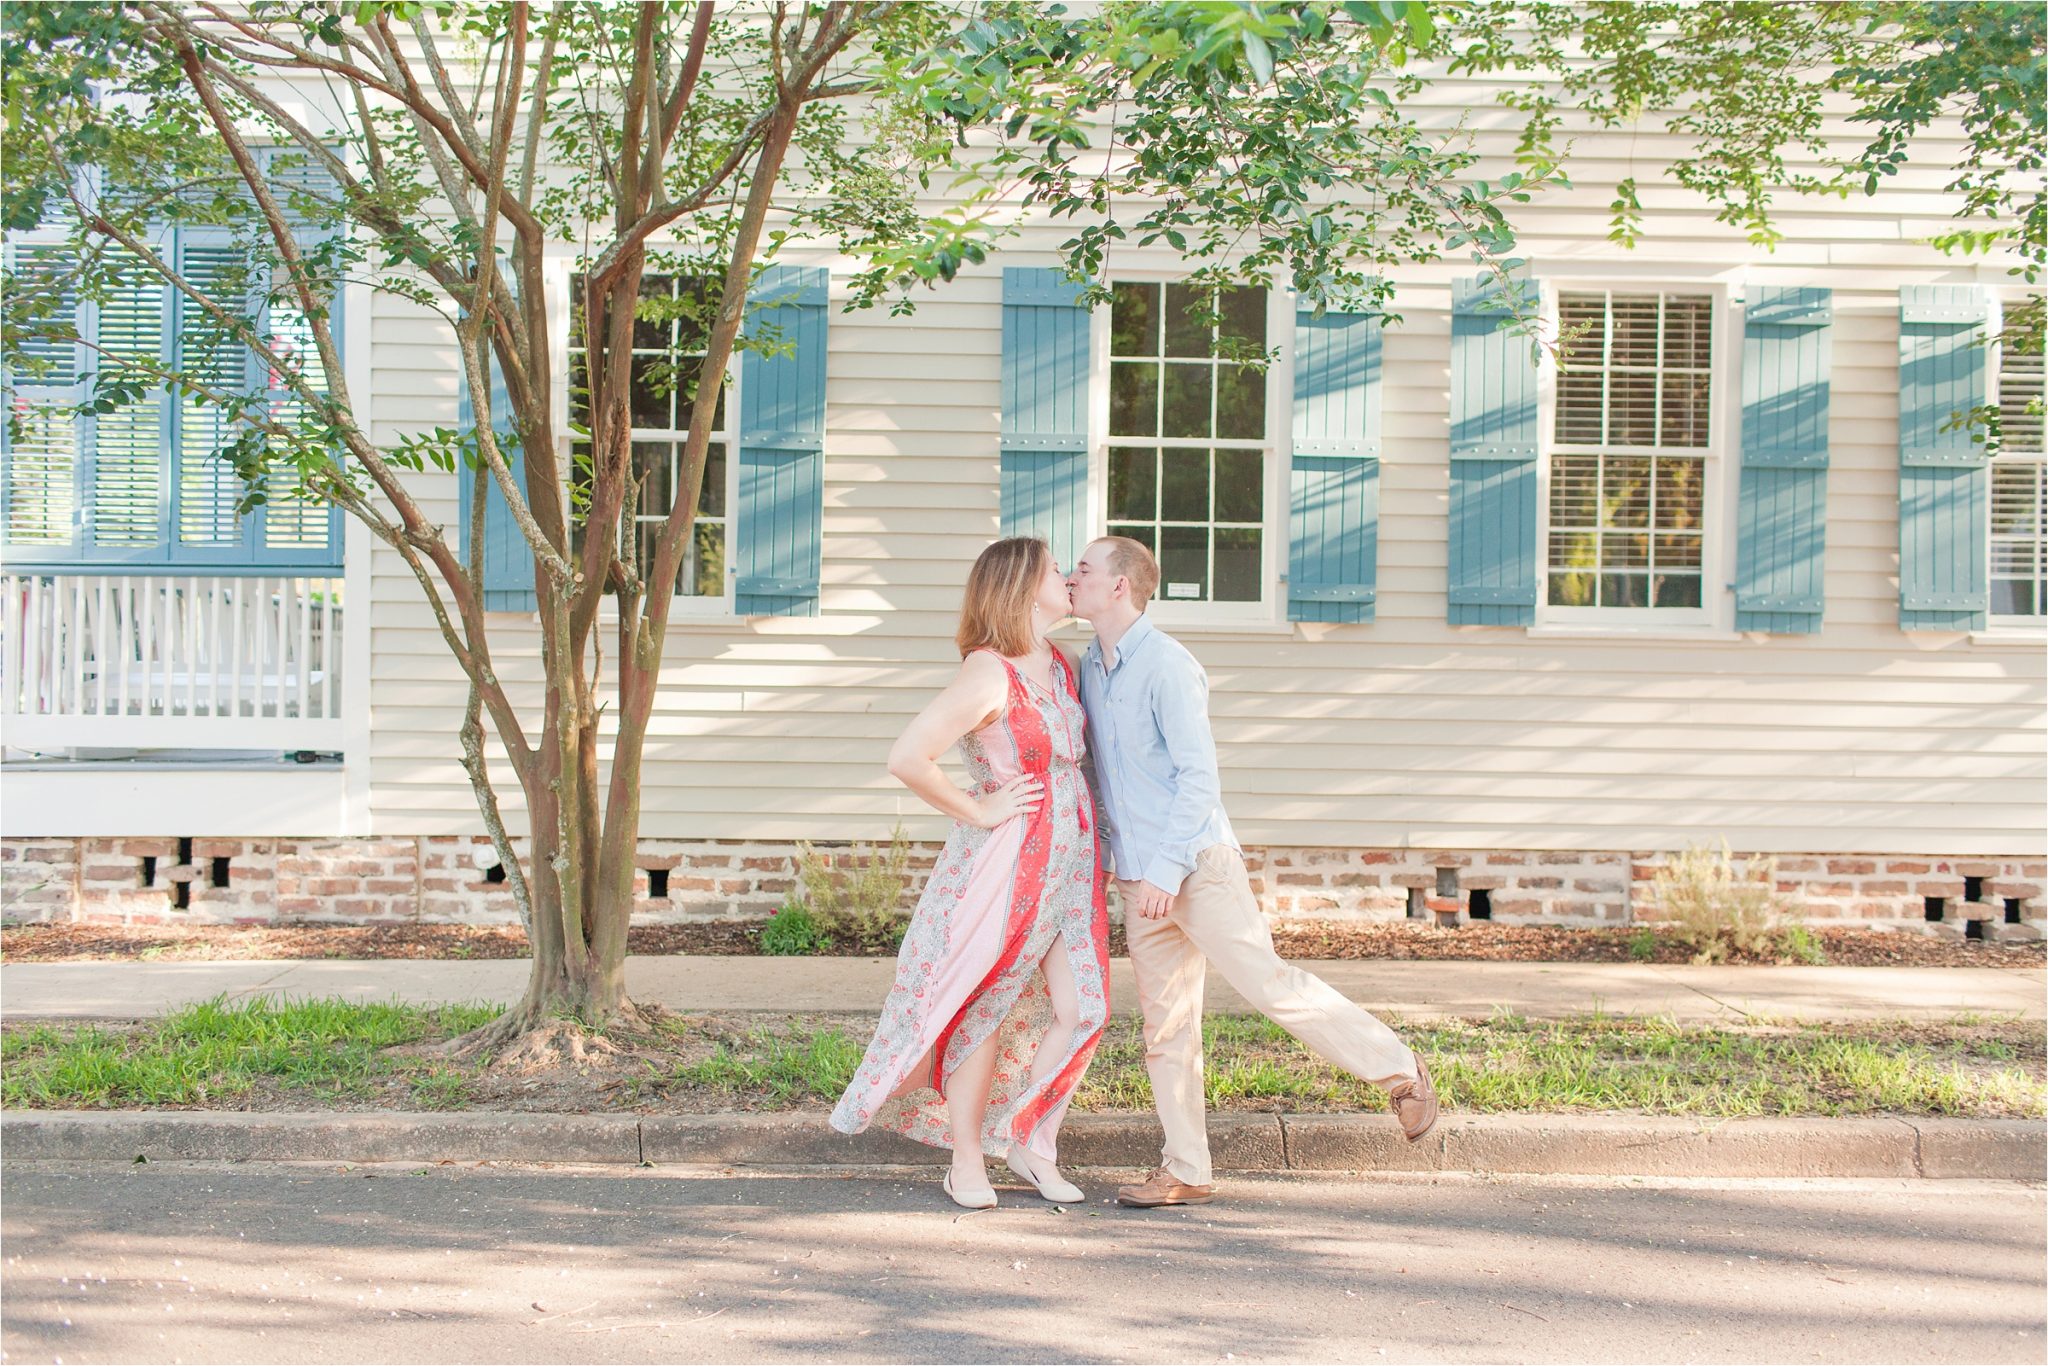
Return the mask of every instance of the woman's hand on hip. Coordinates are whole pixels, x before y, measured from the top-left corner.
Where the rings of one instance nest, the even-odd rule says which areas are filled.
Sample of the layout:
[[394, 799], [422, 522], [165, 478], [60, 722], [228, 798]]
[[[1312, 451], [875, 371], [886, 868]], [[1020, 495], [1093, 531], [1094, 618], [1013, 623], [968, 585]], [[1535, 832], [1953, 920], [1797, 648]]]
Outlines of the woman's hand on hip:
[[977, 816], [973, 823], [983, 828], [994, 828], [1015, 817], [1035, 814], [1043, 801], [1043, 782], [1036, 774], [1023, 774], [976, 802]]

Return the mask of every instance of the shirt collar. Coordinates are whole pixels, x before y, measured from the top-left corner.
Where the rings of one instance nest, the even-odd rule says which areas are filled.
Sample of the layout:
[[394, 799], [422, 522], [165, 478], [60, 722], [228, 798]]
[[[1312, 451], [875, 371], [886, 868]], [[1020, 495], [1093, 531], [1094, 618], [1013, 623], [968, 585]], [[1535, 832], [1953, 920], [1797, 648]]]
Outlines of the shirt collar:
[[1112, 672], [1134, 653], [1154, 631], [1150, 618], [1142, 613], [1120, 639], [1114, 651], [1115, 659], [1109, 659], [1105, 656], [1099, 635], [1090, 645], [1090, 651], [1106, 673]]

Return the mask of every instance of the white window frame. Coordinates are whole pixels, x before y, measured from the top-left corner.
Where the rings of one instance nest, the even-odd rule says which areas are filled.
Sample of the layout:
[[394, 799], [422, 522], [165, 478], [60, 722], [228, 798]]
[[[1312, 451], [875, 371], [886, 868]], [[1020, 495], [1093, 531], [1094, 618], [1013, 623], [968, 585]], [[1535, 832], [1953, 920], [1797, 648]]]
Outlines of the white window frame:
[[[1995, 467], [2002, 463], [2007, 465], [2026, 464], [2048, 467], [2048, 450], [2009, 456], [1998, 456], [1987, 462], [1984, 477], [1986, 481], [1986, 572], [1987, 596], [1991, 580], [1989, 520]], [[2039, 613], [2024, 615], [1987, 613], [1987, 630], [1997, 633], [2048, 636], [2048, 614]], [[1994, 407], [1999, 403], [2005, 351], [2001, 344], [1987, 347], [1987, 399]], [[1989, 323], [1990, 335], [1996, 337], [2003, 331], [2005, 307], [2019, 303], [2025, 296], [2025, 292], [1994, 296], [1993, 315]], [[2037, 603], [2042, 590], [2042, 581], [2037, 577]], [[2043, 553], [2048, 555], [2048, 546], [2043, 546]]]
[[[726, 432], [713, 434], [712, 441], [725, 444], [725, 571], [722, 595], [673, 595], [669, 624], [697, 621], [728, 623], [743, 621], [735, 612], [735, 592], [738, 570], [735, 554], [738, 508], [739, 434], [741, 355], [736, 348], [726, 369]], [[572, 433], [568, 425], [570, 395], [569, 330], [571, 281], [579, 266], [573, 257], [558, 257], [547, 263], [546, 284], [551, 331], [550, 350], [554, 380], [555, 435], [562, 469], [562, 497], [566, 509], [573, 464], [571, 454]], [[675, 441], [675, 433], [634, 428], [628, 441]], [[616, 599], [608, 595], [600, 612], [605, 621], [616, 618]], [[634, 546], [622, 544], [621, 551], [634, 552]]]
[[1705, 279], [1664, 274], [1632, 276], [1622, 269], [1594, 273], [1545, 273], [1538, 279], [1541, 324], [1545, 337], [1556, 338], [1560, 326], [1559, 295], [1564, 292], [1682, 293], [1708, 296], [1711, 302], [1709, 438], [1703, 449], [1701, 606], [1697, 608], [1561, 607], [1548, 603], [1552, 461], [1558, 444], [1555, 438], [1558, 364], [1547, 350], [1539, 365], [1535, 632], [1562, 635], [1674, 635], [1692, 637], [1733, 633], [1733, 593], [1728, 581], [1735, 554], [1735, 453], [1741, 427], [1741, 314], [1734, 282], [1724, 277]]
[[[1290, 629], [1285, 613], [1288, 518], [1288, 469], [1292, 458], [1293, 328], [1296, 301], [1291, 291], [1265, 284], [1267, 349], [1275, 354], [1266, 371], [1266, 443], [1261, 530], [1261, 597], [1255, 602], [1194, 602], [1166, 599], [1163, 582], [1146, 613], [1158, 625], [1186, 629], [1217, 628]], [[1089, 536], [1107, 535], [1107, 507], [1110, 389], [1111, 305], [1105, 304], [1090, 311], [1088, 420], [1089, 462], [1087, 485]], [[1110, 273], [1109, 283], [1170, 284], [1187, 282], [1187, 269], [1153, 268], [1119, 268]]]

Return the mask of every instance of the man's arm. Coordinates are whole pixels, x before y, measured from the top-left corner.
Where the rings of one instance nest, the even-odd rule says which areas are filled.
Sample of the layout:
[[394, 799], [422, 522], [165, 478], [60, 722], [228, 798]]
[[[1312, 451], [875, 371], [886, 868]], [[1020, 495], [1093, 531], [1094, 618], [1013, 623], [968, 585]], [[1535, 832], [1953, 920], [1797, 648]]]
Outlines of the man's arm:
[[1193, 871], [1200, 849], [1195, 846], [1220, 800], [1220, 776], [1207, 707], [1208, 687], [1205, 673], [1192, 658], [1180, 654], [1157, 678], [1151, 707], [1172, 767], [1170, 777], [1173, 793], [1164, 821], [1161, 845], [1142, 874], [1144, 880], [1175, 896], [1187, 875]]

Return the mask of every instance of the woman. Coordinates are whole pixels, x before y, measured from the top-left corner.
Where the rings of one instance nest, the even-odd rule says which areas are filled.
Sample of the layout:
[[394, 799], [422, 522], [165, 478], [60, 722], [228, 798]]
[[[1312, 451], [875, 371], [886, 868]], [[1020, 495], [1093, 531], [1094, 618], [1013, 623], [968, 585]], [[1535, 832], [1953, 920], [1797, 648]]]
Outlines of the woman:
[[[1046, 636], [1071, 613], [1062, 575], [1043, 540], [1010, 537], [986, 548], [969, 573], [957, 642], [963, 661], [957, 677], [909, 726], [890, 752], [890, 773], [956, 823], [912, 917], [877, 1032], [830, 1122], [850, 1134], [874, 1124], [953, 1151], [944, 1191], [965, 1208], [989, 1208], [998, 1202], [984, 1167], [991, 1148], [1046, 1199], [1068, 1203], [1085, 1197], [1057, 1171], [1056, 1135], [1069, 1100], [1097, 1044], [1108, 1013], [1107, 922], [1096, 850], [1093, 801], [1081, 771], [1084, 717], [1072, 664]], [[936, 760], [958, 743], [972, 782], [964, 792], [949, 779]]]

